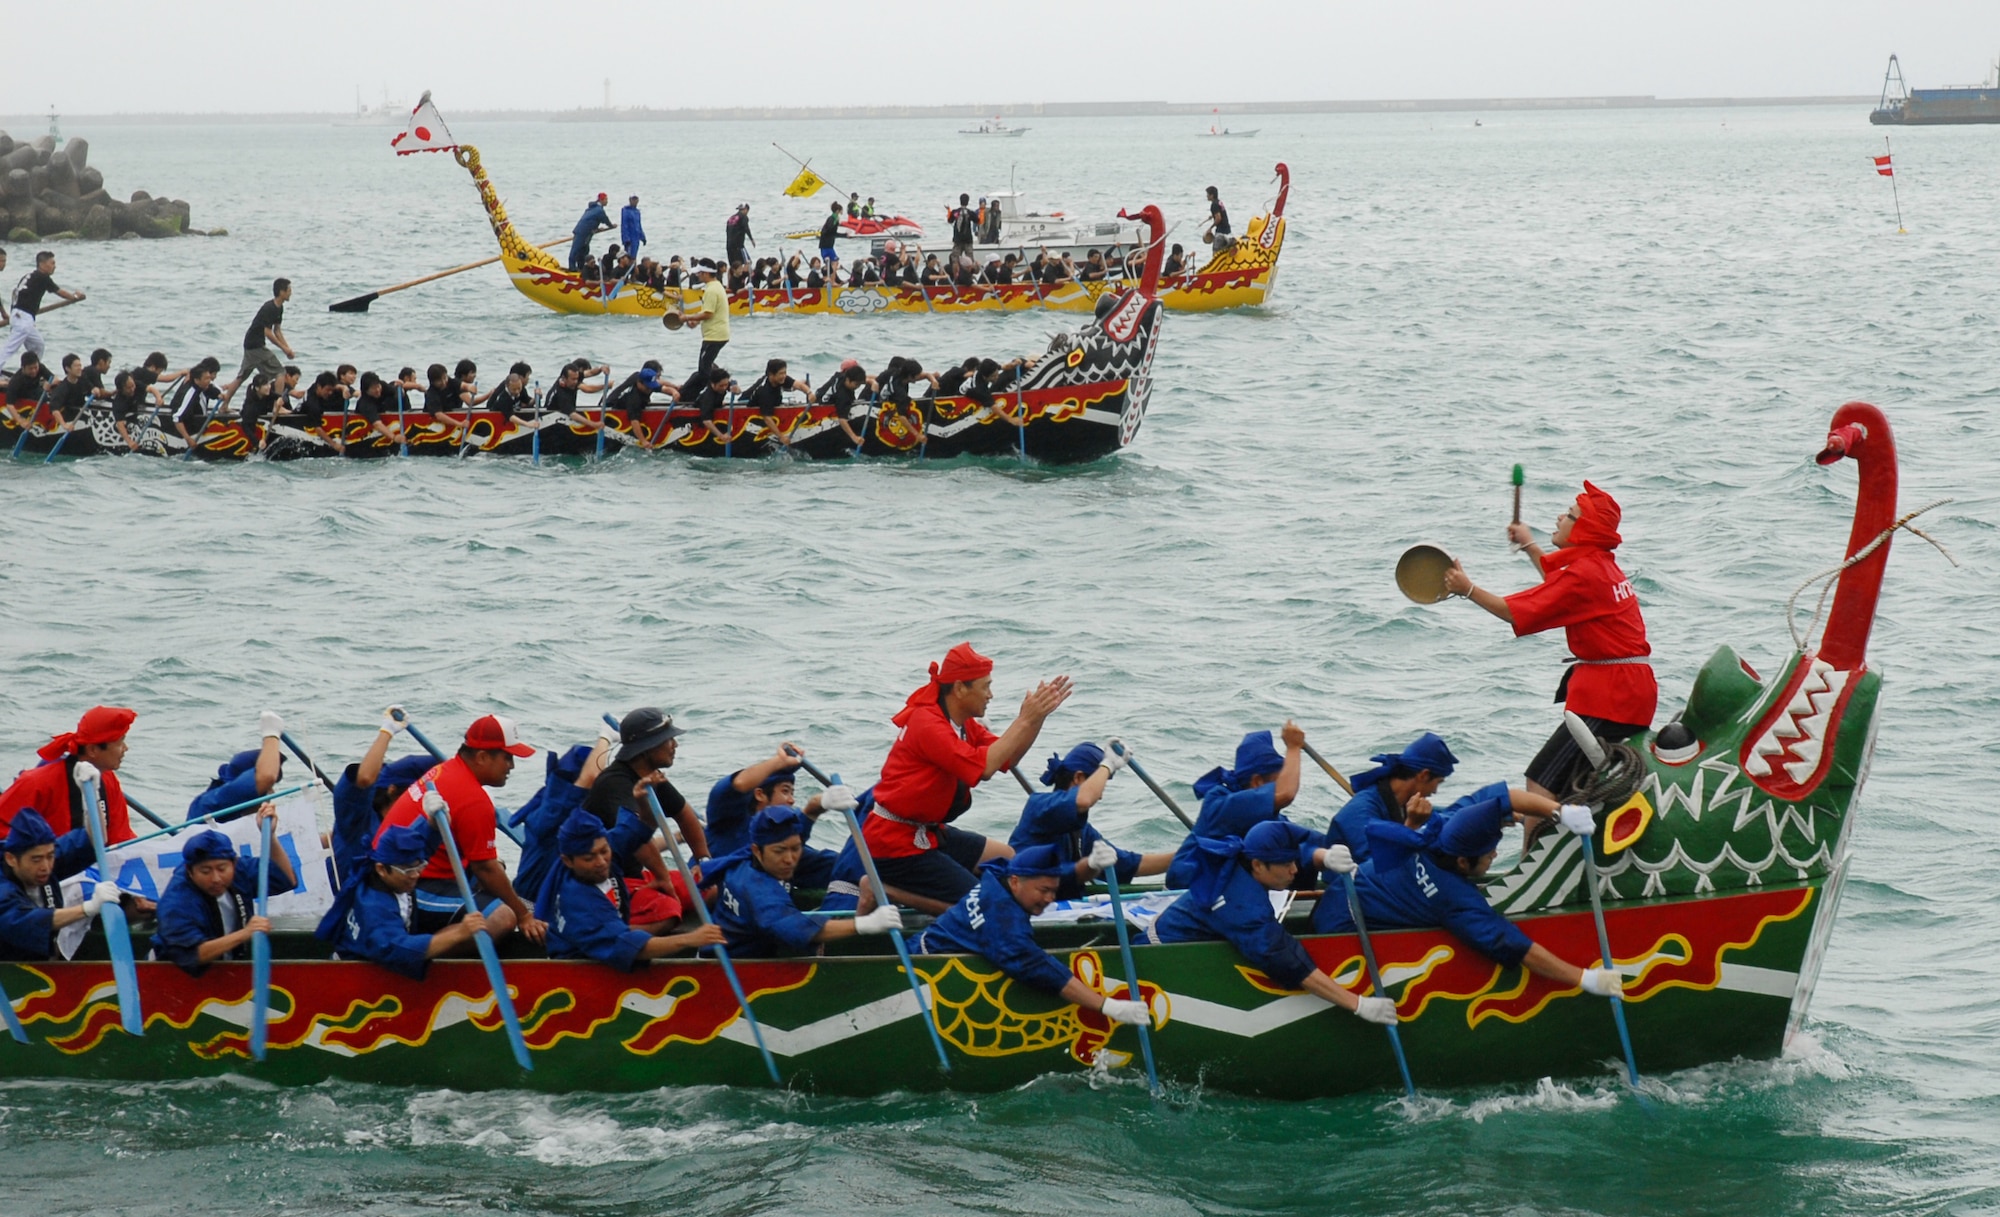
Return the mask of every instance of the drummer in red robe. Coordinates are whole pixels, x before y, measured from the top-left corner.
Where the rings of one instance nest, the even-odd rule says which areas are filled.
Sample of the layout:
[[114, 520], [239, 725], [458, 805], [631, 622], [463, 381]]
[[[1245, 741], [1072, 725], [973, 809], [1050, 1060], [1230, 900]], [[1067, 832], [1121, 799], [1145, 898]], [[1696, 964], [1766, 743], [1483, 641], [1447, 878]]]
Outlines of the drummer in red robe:
[[[1581, 717], [1602, 740], [1623, 740], [1648, 728], [1653, 722], [1658, 694], [1643, 617], [1635, 590], [1611, 553], [1620, 543], [1621, 509], [1612, 496], [1587, 481], [1574, 504], [1558, 520], [1552, 533], [1553, 553], [1534, 545], [1528, 526], [1515, 522], [1508, 527], [1509, 540], [1522, 547], [1542, 577], [1540, 584], [1504, 597], [1476, 586], [1458, 562], [1445, 576], [1446, 591], [1469, 600], [1512, 626], [1516, 637], [1562, 627], [1573, 658], [1556, 691], [1555, 700]], [[1566, 728], [1560, 724], [1526, 769], [1528, 789], [1559, 800], [1569, 795], [1573, 783], [1587, 777], [1590, 766]]]
[[1013, 856], [1007, 843], [956, 828], [949, 824], [971, 806], [971, 788], [1014, 765], [1030, 751], [1047, 717], [1069, 697], [1073, 686], [1065, 675], [1043, 682], [1025, 695], [1017, 718], [998, 736], [979, 722], [992, 698], [992, 662], [964, 642], [951, 649], [942, 664], [932, 663], [929, 682], [914, 692], [891, 722], [901, 729], [882, 768], [862, 830], [885, 884], [904, 901], [924, 912], [943, 913], [978, 884], [977, 869], [985, 862]]
[[22, 772], [0, 796], [0, 833], [10, 828], [15, 812], [24, 807], [35, 807], [57, 836], [84, 827], [82, 793], [72, 774], [78, 761], [86, 761], [95, 766], [99, 774], [98, 799], [106, 828], [108, 845], [130, 839], [135, 835], [130, 827], [128, 805], [116, 772], [127, 752], [126, 736], [137, 713], [124, 707], [95, 706], [84, 714], [74, 731], [59, 734], [39, 750], [40, 763]]

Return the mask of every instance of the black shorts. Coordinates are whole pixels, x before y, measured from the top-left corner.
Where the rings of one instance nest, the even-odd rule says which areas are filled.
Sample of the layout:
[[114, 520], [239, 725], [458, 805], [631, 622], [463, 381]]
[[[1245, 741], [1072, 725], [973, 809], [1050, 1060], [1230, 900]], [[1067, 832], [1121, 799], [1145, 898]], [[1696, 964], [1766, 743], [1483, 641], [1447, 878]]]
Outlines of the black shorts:
[[929, 828], [930, 833], [938, 843], [936, 847], [915, 856], [896, 858], [877, 858], [877, 864], [884, 884], [914, 895], [954, 905], [978, 884], [977, 869], [987, 844], [986, 837], [946, 825]]
[[[1528, 765], [1525, 776], [1560, 799], [1567, 797], [1573, 786], [1587, 779], [1593, 769], [1565, 724], [1559, 725]], [[1579, 715], [1598, 737], [1608, 741], [1621, 741], [1646, 730], [1644, 726], [1621, 723], [1595, 716]]]

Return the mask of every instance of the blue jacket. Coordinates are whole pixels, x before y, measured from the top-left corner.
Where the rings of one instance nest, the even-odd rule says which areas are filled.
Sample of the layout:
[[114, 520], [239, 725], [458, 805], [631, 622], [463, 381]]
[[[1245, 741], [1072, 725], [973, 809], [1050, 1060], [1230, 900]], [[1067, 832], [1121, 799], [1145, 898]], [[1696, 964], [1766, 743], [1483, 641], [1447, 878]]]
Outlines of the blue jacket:
[[380, 825], [380, 817], [374, 807], [374, 786], [361, 786], [355, 779], [359, 766], [350, 763], [335, 782], [332, 798], [333, 823], [330, 833], [330, 851], [344, 881], [351, 881], [354, 871], [365, 871], [369, 864], [368, 854]]
[[[177, 867], [159, 899], [156, 916], [156, 932], [150, 941], [154, 958], [174, 963], [192, 975], [200, 976], [210, 965], [199, 958], [199, 947], [206, 941], [220, 937], [226, 932], [219, 903], [225, 899], [234, 902], [239, 929], [255, 912], [257, 871], [239, 859], [232, 882], [220, 898], [208, 898], [187, 878], [185, 865]], [[247, 942], [218, 958], [241, 960], [251, 957]], [[283, 877], [273, 875], [280, 885]]]
[[548, 879], [556, 888], [537, 902], [537, 915], [547, 914], [546, 947], [551, 958], [588, 958], [629, 972], [639, 960], [639, 953], [651, 940], [650, 934], [629, 926], [629, 897], [621, 877], [614, 867], [611, 893], [578, 879], [564, 866]]
[[1370, 845], [1365, 831], [1368, 824], [1378, 822], [1401, 824], [1404, 817], [1401, 811], [1393, 807], [1386, 778], [1361, 790], [1335, 813], [1328, 826], [1326, 840], [1327, 845], [1342, 844], [1347, 846], [1358, 865], [1369, 859]]
[[809, 952], [823, 923], [802, 914], [794, 903], [791, 887], [763, 870], [746, 851], [715, 860], [720, 869], [705, 873], [704, 880], [715, 879], [718, 889], [713, 918], [726, 935], [728, 950], [740, 957], [768, 957]]
[[[545, 754], [545, 783], [509, 819], [510, 824], [522, 830], [523, 843], [512, 881], [517, 892], [530, 902], [541, 889], [551, 866], [556, 865], [559, 854], [556, 843], [560, 826], [583, 801], [587, 792], [574, 784], [590, 751], [586, 746], [575, 746], [559, 757], [551, 751]], [[619, 847], [613, 842], [614, 857]]]
[[36, 890], [25, 889], [8, 869], [0, 865], [0, 961], [47, 961], [55, 955], [53, 911], [64, 906], [60, 882], [95, 863], [95, 852], [84, 829], [78, 828], [58, 838], [56, 861], [49, 883]]
[[[1016, 851], [1036, 845], [1053, 845], [1064, 861], [1073, 863], [1088, 855], [1095, 843], [1105, 838], [1087, 820], [1087, 813], [1077, 808], [1077, 788], [1073, 786], [1065, 790], [1037, 792], [1028, 798], [1018, 824], [1008, 841]], [[1142, 855], [1118, 849], [1117, 876], [1121, 884], [1129, 884], [1136, 875]], [[1062, 900], [1076, 899], [1082, 895], [1084, 883], [1072, 873], [1061, 880], [1056, 897]]]
[[1004, 862], [982, 866], [979, 885], [937, 919], [917, 940], [924, 954], [967, 953], [982, 956], [1015, 981], [1052, 992], [1059, 992], [1074, 976], [1035, 941], [1030, 917], [1006, 886]]
[[1218, 894], [1204, 905], [1192, 891], [1181, 896], [1153, 923], [1152, 938], [1161, 943], [1226, 940], [1247, 960], [1275, 982], [1288, 988], [1298, 988], [1317, 966], [1296, 938], [1282, 927], [1272, 905], [1270, 891], [1254, 879], [1242, 862], [1231, 860]]
[[591, 201], [573, 229], [573, 237], [586, 238], [598, 231], [611, 227], [606, 210], [601, 203]]
[[647, 240], [643, 229], [640, 208], [629, 204], [621, 208], [620, 229], [621, 244], [626, 253], [636, 256], [638, 247]]
[[[1489, 903], [1478, 886], [1455, 871], [1450, 860], [1428, 851], [1423, 835], [1396, 824], [1377, 824], [1367, 828], [1373, 845], [1370, 861], [1355, 873], [1357, 896], [1369, 929], [1441, 927], [1501, 965], [1518, 965], [1533, 942]], [[1337, 886], [1316, 904], [1311, 922], [1315, 933], [1353, 932], [1354, 926], [1342, 889]]]
[[258, 797], [255, 763], [258, 755], [255, 751], [247, 751], [238, 754], [218, 769], [218, 776], [211, 780], [209, 787], [190, 802], [186, 818], [194, 820], [229, 807], [235, 806]]
[[404, 921], [397, 896], [380, 885], [371, 868], [363, 877], [342, 887], [334, 903], [317, 928], [316, 935], [329, 943], [342, 958], [372, 962], [408, 977], [421, 980], [427, 972], [431, 935], [414, 933]]
[[[1246, 790], [1233, 792], [1219, 785], [1207, 789], [1193, 830], [1178, 848], [1165, 877], [1166, 886], [1170, 889], [1191, 887], [1198, 869], [1196, 838], [1242, 837], [1258, 824], [1268, 820], [1284, 818], [1277, 807], [1275, 782]], [[1312, 853], [1323, 843], [1316, 834], [1300, 847], [1301, 877], [1312, 873]]]

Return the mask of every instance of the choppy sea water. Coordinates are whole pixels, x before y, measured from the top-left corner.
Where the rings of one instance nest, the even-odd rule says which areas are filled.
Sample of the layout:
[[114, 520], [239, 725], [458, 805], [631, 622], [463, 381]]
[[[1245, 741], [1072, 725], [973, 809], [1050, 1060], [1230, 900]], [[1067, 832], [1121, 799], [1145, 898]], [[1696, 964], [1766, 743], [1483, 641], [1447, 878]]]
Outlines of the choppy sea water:
[[[998, 146], [936, 122], [463, 126], [528, 236], [563, 234], [587, 195], [641, 193], [659, 245], [712, 252], [727, 209], [747, 198], [766, 247], [815, 211], [783, 199], [783, 143], [839, 184], [921, 217], [1007, 180], [1083, 216], [1158, 200], [1184, 241], [1197, 229], [1200, 187], [1219, 184], [1240, 226], [1267, 197], [1273, 160], [1295, 172], [1278, 302], [1259, 313], [1170, 317], [1138, 447], [1111, 463], [1057, 472], [997, 464], [786, 466], [623, 456], [594, 466], [492, 461], [206, 467], [121, 459], [0, 468], [0, 746], [13, 766], [95, 700], [138, 707], [127, 784], [154, 807], [180, 804], [273, 706], [317, 754], [352, 760], [390, 700], [442, 736], [489, 708], [515, 715], [538, 744], [586, 739], [600, 711], [657, 701], [692, 726], [679, 767], [691, 792], [791, 737], [850, 778], [871, 778], [923, 664], [963, 637], [998, 659], [998, 721], [1034, 678], [1067, 671], [1080, 688], [1043, 743], [1119, 732], [1181, 792], [1246, 730], [1294, 716], [1346, 767], [1427, 727], [1450, 737], [1469, 783], [1515, 774], [1553, 724], [1559, 641], [1520, 640], [1462, 603], [1417, 609], [1393, 590], [1393, 560], [1414, 539], [1443, 542], [1487, 585], [1510, 590], [1530, 577], [1502, 542], [1511, 465], [1527, 467], [1527, 517], [1546, 528], [1585, 475], [1617, 494], [1669, 713], [1714, 645], [1728, 641], [1765, 671], [1786, 652], [1785, 596], [1838, 558], [1852, 509], [1853, 469], [1810, 462], [1840, 401], [1875, 400], [1898, 429], [1905, 505], [1955, 497], [1925, 521], [1963, 565], [1899, 537], [1869, 658], [1889, 680], [1851, 880], [1804, 1039], [1784, 1061], [1721, 1063], [1656, 1079], [1657, 1118], [1620, 1096], [1613, 1072], [1575, 1082], [1286, 1104], [1050, 1078], [1007, 1095], [842, 1100], [703, 1088], [633, 1096], [465, 1095], [346, 1085], [285, 1092], [246, 1080], [157, 1087], [0, 1083], [0, 1138], [18, 1154], [5, 1208], [52, 1213], [812, 1212], [1585, 1213], [1975, 1213], [2000, 1208], [1991, 815], [1981, 784], [1994, 773], [1996, 451], [1988, 416], [2000, 403], [1993, 131], [1898, 133], [1907, 237], [1898, 235], [1862, 113], [1817, 109], [1269, 119], [1255, 140], [1206, 141], [1171, 120], [1049, 120]], [[473, 356], [489, 378], [514, 359], [693, 362], [692, 341], [649, 326], [547, 315], [485, 271], [382, 300], [363, 317], [325, 315], [324, 303], [493, 252], [472, 190], [445, 157], [390, 158], [382, 129], [133, 127], [83, 131], [114, 188], [183, 196], [225, 240], [62, 246], [59, 279], [93, 298], [47, 319], [51, 350], [231, 357], [270, 276], [298, 281], [287, 328], [305, 364], [394, 367]], [[742, 320], [725, 364], [785, 355], [817, 378], [843, 357], [948, 359], [1037, 348], [1053, 318]], [[1141, 786], [1118, 783], [1097, 819], [1120, 842], [1160, 849], [1177, 837]], [[990, 788], [967, 824], [1004, 833], [1019, 804]], [[1317, 822], [1335, 805], [1312, 775], [1296, 813]]]

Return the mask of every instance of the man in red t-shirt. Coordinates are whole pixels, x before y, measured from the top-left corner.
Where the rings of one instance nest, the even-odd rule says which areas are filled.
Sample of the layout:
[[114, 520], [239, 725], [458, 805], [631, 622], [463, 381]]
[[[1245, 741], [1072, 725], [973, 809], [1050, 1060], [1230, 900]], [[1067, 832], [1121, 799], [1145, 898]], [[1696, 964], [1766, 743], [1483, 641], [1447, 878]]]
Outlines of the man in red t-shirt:
[[[1469, 599], [1511, 626], [1517, 636], [1563, 627], [1573, 659], [1556, 692], [1555, 701], [1579, 715], [1601, 739], [1622, 740], [1649, 728], [1654, 718], [1658, 694], [1643, 617], [1633, 586], [1611, 553], [1623, 541], [1618, 529], [1623, 513], [1613, 497], [1587, 481], [1573, 506], [1558, 519], [1552, 534], [1555, 552], [1543, 552], [1524, 523], [1510, 524], [1507, 535], [1526, 552], [1544, 581], [1505, 598], [1475, 586], [1458, 562], [1446, 575], [1446, 591]], [[1530, 791], [1558, 799], [1567, 797], [1574, 782], [1588, 776], [1589, 764], [1565, 726], [1559, 726], [1526, 769]]]
[[[487, 714], [470, 724], [457, 755], [433, 767], [385, 810], [375, 840], [391, 827], [411, 825], [426, 814], [427, 795], [439, 797], [488, 930], [497, 941], [518, 926], [530, 941], [542, 943], [546, 927], [514, 889], [497, 852], [497, 811], [485, 788], [505, 786], [517, 758], [535, 756], [535, 749], [520, 742], [512, 719]], [[414, 896], [415, 906], [409, 924], [414, 933], [432, 934], [458, 921], [466, 913], [447, 854], [441, 843], [422, 870]]]
[[83, 715], [75, 731], [59, 734], [39, 750], [40, 763], [22, 772], [0, 797], [0, 834], [10, 829], [14, 813], [24, 807], [35, 807], [58, 837], [73, 829], [84, 828], [82, 793], [72, 774], [80, 760], [94, 765], [100, 774], [98, 798], [110, 845], [132, 838], [127, 802], [116, 773], [127, 752], [126, 736], [137, 712], [123, 707], [95, 706]]
[[901, 730], [882, 767], [863, 832], [885, 884], [917, 909], [939, 915], [955, 904], [978, 883], [975, 872], [982, 862], [1013, 856], [1010, 845], [950, 826], [971, 804], [971, 787], [1016, 764], [1032, 747], [1047, 717], [1069, 697], [1073, 686], [1066, 675], [1043, 682], [1025, 696], [1017, 719], [997, 736], [979, 721], [992, 700], [992, 662], [963, 642], [950, 650], [943, 663], [930, 665], [931, 680], [912, 694], [892, 721]]

